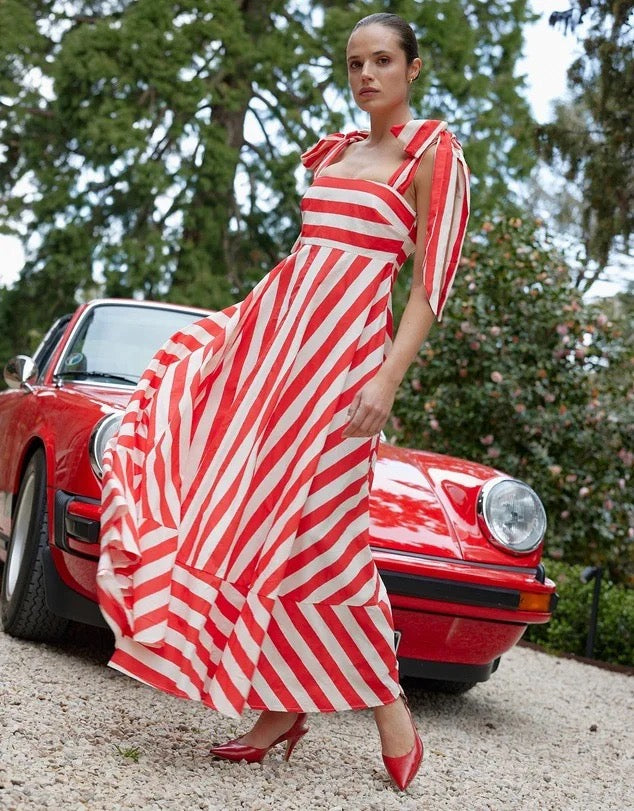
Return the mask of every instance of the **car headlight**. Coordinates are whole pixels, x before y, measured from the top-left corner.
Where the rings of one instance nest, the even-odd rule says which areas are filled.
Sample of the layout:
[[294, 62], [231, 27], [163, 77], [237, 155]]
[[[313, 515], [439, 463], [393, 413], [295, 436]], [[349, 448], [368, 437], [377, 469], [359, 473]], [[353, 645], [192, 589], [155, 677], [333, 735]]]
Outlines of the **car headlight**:
[[102, 418], [94, 427], [89, 442], [89, 453], [91, 465], [98, 478], [101, 478], [103, 474], [103, 467], [102, 462], [105, 449], [107, 444], [111, 438], [115, 436], [119, 429], [122, 419], [123, 413], [112, 413]]
[[545, 510], [541, 501], [533, 489], [526, 484], [516, 479], [498, 477], [488, 481], [482, 486], [477, 501], [477, 514], [481, 527], [491, 542], [510, 552], [519, 554], [532, 552], [537, 548], [544, 538], [547, 522]]

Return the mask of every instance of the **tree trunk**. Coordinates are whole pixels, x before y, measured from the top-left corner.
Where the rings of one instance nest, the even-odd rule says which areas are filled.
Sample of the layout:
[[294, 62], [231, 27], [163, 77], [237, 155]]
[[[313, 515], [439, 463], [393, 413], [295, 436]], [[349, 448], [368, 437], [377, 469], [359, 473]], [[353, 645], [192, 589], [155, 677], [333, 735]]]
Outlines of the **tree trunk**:
[[234, 181], [243, 139], [243, 131], [248, 99], [238, 110], [214, 107], [211, 123], [204, 130], [201, 137], [201, 145], [204, 153], [201, 165], [197, 173], [192, 198], [184, 214], [185, 219], [177, 266], [171, 281], [170, 298], [173, 302], [196, 303], [201, 306], [220, 309], [233, 302], [230, 279], [232, 271], [228, 248], [229, 223], [236, 205], [234, 193]]
[[225, 59], [226, 71], [212, 91], [212, 122], [201, 132], [202, 163], [196, 177], [193, 196], [185, 214], [182, 243], [170, 291], [170, 299], [176, 302], [195, 302], [201, 306], [219, 309], [229, 305], [237, 298], [239, 280], [232, 262], [230, 221], [237, 208], [234, 190], [235, 176], [244, 140], [244, 121], [252, 93], [251, 79], [252, 69], [251, 60], [256, 59], [258, 39], [270, 24], [270, 13], [276, 3], [248, 0], [242, 0], [240, 7], [244, 25], [241, 41], [225, 42]]

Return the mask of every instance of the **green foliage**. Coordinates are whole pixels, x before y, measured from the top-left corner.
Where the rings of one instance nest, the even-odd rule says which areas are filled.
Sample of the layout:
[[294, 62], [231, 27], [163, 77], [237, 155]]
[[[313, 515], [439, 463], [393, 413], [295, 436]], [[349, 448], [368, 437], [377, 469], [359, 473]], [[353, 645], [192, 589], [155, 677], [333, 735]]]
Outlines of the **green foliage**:
[[0, 5], [0, 230], [28, 236], [26, 269], [18, 287], [20, 321], [9, 308], [7, 329], [16, 349], [26, 343], [29, 329], [44, 329], [51, 313], [69, 309], [98, 288], [107, 295], [139, 295], [220, 308], [242, 296], [291, 248], [298, 231], [298, 155], [325, 132], [368, 122], [354, 119], [346, 86], [344, 51], [348, 32], [361, 16], [388, 8], [412, 20], [418, 31], [425, 65], [423, 80], [414, 87], [413, 109], [421, 117], [445, 117], [463, 139], [472, 169], [475, 210], [507, 199], [508, 180], [526, 173], [532, 161], [527, 139], [530, 130], [527, 104], [520, 96], [524, 80], [513, 75], [521, 47], [521, 26], [530, 16], [526, 0], [469, 5], [460, 0], [333, 3], [293, 3], [275, 0], [237, 4], [231, 0], [4, 0]]
[[631, 332], [631, 310], [609, 316], [596, 304], [585, 303], [569, 283], [569, 270], [536, 224], [513, 218], [487, 222], [467, 240], [461, 267], [441, 323], [433, 331], [401, 386], [394, 409], [393, 425], [403, 444], [432, 449], [487, 463], [532, 485], [544, 502], [549, 520], [546, 544], [550, 554], [571, 562], [607, 564], [616, 579], [631, 578], [634, 546], [634, 491], [632, 480], [631, 430], [634, 423], [634, 371]]
[[[581, 656], [585, 655], [594, 585], [594, 580], [587, 584], [582, 583], [580, 577], [583, 566], [566, 564], [560, 561], [545, 560], [547, 575], [556, 582], [560, 600], [549, 624], [530, 626], [525, 635], [525, 639], [539, 644], [555, 653], [572, 653]], [[634, 666], [634, 590], [603, 579], [600, 592], [597, 628], [593, 653], [593, 658], [612, 663]]]
[[607, 265], [613, 250], [630, 251], [634, 222], [634, 45], [634, 6], [630, 0], [573, 0], [572, 5], [584, 13], [583, 24], [576, 29], [582, 36], [582, 52], [568, 70], [568, 99], [556, 103], [554, 120], [538, 129], [538, 148], [541, 154], [577, 191], [577, 220], [570, 219], [565, 206], [558, 210], [562, 224], [575, 230], [582, 246], [584, 271], [580, 282], [582, 289], [587, 289]]
[[131, 760], [135, 763], [139, 762], [140, 755], [141, 753], [139, 747], [130, 747], [122, 746], [117, 744], [113, 744], [114, 747], [117, 753], [123, 757]]

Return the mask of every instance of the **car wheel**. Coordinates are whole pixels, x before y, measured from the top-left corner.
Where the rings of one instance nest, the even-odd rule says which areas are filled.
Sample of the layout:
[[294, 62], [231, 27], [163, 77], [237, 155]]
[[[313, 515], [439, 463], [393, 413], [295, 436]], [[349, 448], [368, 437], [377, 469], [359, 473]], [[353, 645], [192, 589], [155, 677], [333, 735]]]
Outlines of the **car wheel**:
[[48, 543], [48, 520], [46, 498], [46, 464], [44, 452], [40, 448], [34, 452], [27, 465], [20, 485], [0, 591], [0, 616], [3, 630], [12, 636], [37, 641], [54, 641], [60, 639], [69, 621], [52, 613], [46, 603], [42, 551]]
[[452, 695], [459, 695], [467, 692], [473, 688], [478, 682], [465, 682], [444, 680], [426, 679], [416, 679], [416, 686], [420, 689], [426, 692], [431, 692]]

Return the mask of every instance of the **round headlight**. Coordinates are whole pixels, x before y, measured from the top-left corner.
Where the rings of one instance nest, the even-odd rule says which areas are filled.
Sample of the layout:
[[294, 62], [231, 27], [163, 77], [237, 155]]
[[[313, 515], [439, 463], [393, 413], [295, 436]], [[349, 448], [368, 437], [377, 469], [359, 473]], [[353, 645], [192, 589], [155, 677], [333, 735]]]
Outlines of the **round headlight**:
[[110, 439], [116, 435], [119, 429], [123, 415], [122, 413], [113, 413], [102, 418], [94, 427], [90, 438], [89, 447], [89, 454], [92, 467], [96, 475], [101, 478], [103, 474], [102, 460], [106, 446]]
[[478, 519], [491, 542], [513, 553], [529, 553], [536, 549], [543, 539], [546, 529], [546, 514], [542, 503], [535, 491], [526, 484], [518, 480], [507, 478], [496, 478], [487, 482], [482, 486], [477, 502]]

